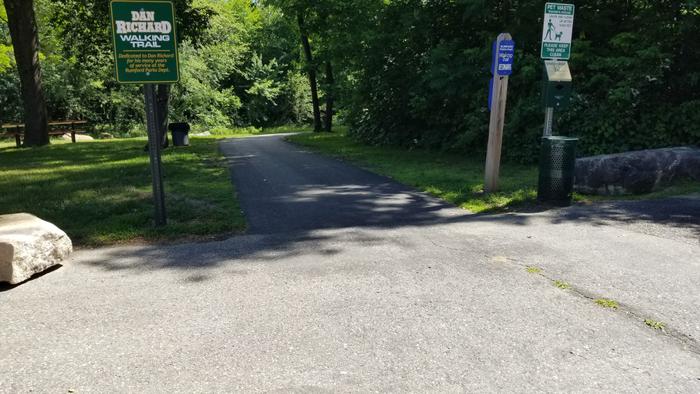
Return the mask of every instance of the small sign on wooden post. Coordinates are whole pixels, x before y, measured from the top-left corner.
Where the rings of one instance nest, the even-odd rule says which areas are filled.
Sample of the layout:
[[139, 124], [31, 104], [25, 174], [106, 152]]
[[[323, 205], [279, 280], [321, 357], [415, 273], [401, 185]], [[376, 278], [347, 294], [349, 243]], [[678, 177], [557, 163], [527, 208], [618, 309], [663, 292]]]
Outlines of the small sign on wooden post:
[[143, 84], [144, 90], [150, 161], [155, 212], [155, 224], [160, 227], [167, 223], [161, 159], [161, 140], [158, 129], [155, 84], [166, 84], [179, 82], [179, 69], [175, 27], [174, 7], [171, 1], [111, 0], [110, 9], [114, 48], [116, 78], [119, 83], [128, 84]]
[[498, 182], [499, 176], [503, 130], [505, 122], [505, 114], [507, 97], [508, 79], [512, 72], [512, 67], [514, 59], [514, 52], [515, 44], [510, 34], [506, 33], [502, 33], [498, 37], [494, 45], [493, 55], [492, 72], [493, 76], [490, 88], [489, 101], [490, 116], [489, 133], [485, 171], [484, 191], [488, 193], [494, 192], [498, 190]]

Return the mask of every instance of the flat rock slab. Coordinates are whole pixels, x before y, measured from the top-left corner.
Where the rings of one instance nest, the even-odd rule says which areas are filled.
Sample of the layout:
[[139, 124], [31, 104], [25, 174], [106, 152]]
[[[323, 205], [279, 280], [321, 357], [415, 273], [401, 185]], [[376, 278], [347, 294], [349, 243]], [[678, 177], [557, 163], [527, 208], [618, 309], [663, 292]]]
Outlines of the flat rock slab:
[[576, 177], [575, 190], [584, 194], [613, 195], [638, 194], [647, 193], [661, 189], [677, 179], [689, 178], [700, 181], [700, 149], [692, 147], [677, 147], [660, 149], [646, 150], [590, 157], [578, 159], [576, 163]]
[[20, 214], [0, 215], [0, 282], [8, 282], [12, 284], [20, 283], [28, 279], [33, 275], [59, 264], [67, 258], [72, 251], [72, 243], [69, 237], [64, 232], [54, 225], [29, 214], [19, 213]]

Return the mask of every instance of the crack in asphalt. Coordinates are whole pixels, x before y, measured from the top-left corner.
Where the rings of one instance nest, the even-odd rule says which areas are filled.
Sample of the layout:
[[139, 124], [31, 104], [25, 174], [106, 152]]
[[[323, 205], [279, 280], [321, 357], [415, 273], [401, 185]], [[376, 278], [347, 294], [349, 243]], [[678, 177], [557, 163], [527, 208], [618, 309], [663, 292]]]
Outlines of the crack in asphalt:
[[[674, 340], [685, 350], [700, 356], [700, 342], [686, 333], [666, 325], [666, 326], [660, 329], [653, 329], [656, 333]], [[636, 322], [640, 322], [647, 327], [645, 320], [651, 318], [640, 310], [631, 306], [616, 300], [618, 306], [610, 312], [621, 313]], [[587, 300], [594, 301], [604, 297], [595, 295], [594, 293], [573, 284], [566, 282], [571, 287], [567, 289], [562, 289], [574, 295]], [[521, 268], [526, 269], [531, 266], [509, 257], [503, 257], [509, 262]], [[552, 284], [558, 280], [549, 276], [542, 270], [540, 272], [530, 273], [544, 278]], [[492, 259], [497, 256], [486, 256]]]
[[[677, 342], [681, 348], [697, 355], [700, 355], [700, 342], [691, 336], [666, 324], [662, 329], [652, 329], [659, 334], [665, 336]], [[622, 313], [635, 322], [640, 322], [648, 328], [644, 320], [651, 318], [642, 311], [627, 304], [616, 301], [618, 305], [613, 311]], [[574, 295], [592, 301], [603, 298], [576, 285], [566, 282], [570, 287], [565, 290]], [[498, 257], [507, 261], [520, 268], [526, 269], [531, 266], [513, 258], [502, 256], [485, 256], [493, 261]], [[453, 251], [465, 252], [465, 248], [456, 248], [440, 244], [430, 237], [423, 237], [436, 247]], [[545, 274], [543, 270], [533, 273], [547, 280], [552, 284], [562, 279], [556, 279]]]

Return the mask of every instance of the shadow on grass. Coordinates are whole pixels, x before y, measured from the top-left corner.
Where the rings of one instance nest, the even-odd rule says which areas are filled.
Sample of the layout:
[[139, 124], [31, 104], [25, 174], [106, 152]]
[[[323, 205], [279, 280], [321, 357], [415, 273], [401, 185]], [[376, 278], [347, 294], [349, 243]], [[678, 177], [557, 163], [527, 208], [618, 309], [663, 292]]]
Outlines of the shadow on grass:
[[66, 165], [97, 164], [122, 160], [134, 157], [135, 152], [143, 152], [143, 147], [146, 139], [129, 139], [127, 140], [102, 140], [69, 144], [55, 144], [34, 148], [20, 148], [12, 147], [0, 148], [0, 152], [3, 156], [3, 167], [49, 166], [56, 165]]
[[[239, 190], [239, 196], [250, 223], [250, 233], [221, 241], [168, 245], [153, 245], [109, 249], [82, 255], [81, 263], [109, 271], [142, 274], [161, 269], [181, 271], [187, 275], [188, 283], [203, 283], [211, 276], [206, 271], [226, 265], [226, 273], [245, 276], [247, 264], [251, 262], [281, 263], [286, 259], [298, 256], [308, 256], [319, 261], [343, 252], [347, 246], [391, 245], [408, 250], [415, 247], [410, 240], [394, 233], [390, 236], [368, 230], [410, 228], [423, 230], [428, 237], [433, 226], [478, 226], [484, 223], [503, 225], [504, 231], [508, 231], [508, 226], [534, 226], [534, 217], [543, 218], [552, 225], [575, 222], [597, 226], [657, 223], [686, 230], [700, 237], [700, 198], [676, 198], [648, 201], [621, 201], [561, 208], [546, 207], [538, 213], [471, 214], [448, 203], [384, 177], [337, 160], [316, 155], [288, 144], [277, 137], [224, 141], [221, 146], [228, 159]], [[196, 183], [187, 188], [196, 188]]]
[[137, 239], [161, 240], [187, 236], [207, 236], [213, 234], [240, 232], [245, 226], [224, 161], [217, 153], [217, 142], [213, 139], [194, 140], [191, 147], [166, 150], [163, 155], [166, 203], [171, 225], [160, 230], [152, 225], [153, 208], [148, 154], [143, 151], [144, 140], [132, 140], [116, 140], [71, 144], [64, 144], [28, 149], [11, 149], [0, 153], [0, 213], [28, 212], [54, 223], [68, 233], [76, 245], [100, 245]]
[[408, 239], [394, 233], [390, 235], [372, 230], [410, 228], [423, 230], [428, 238], [436, 226], [479, 226], [485, 223], [501, 225], [506, 233], [509, 226], [533, 226], [544, 218], [548, 224], [579, 223], [596, 226], [654, 223], [682, 229], [700, 237], [700, 198], [676, 198], [648, 201], [620, 201], [588, 205], [577, 205], [567, 208], [536, 206], [526, 213], [486, 214], [471, 214], [448, 203], [381, 176], [337, 160], [309, 153], [274, 139], [225, 141], [221, 147], [230, 161], [242, 205], [250, 222], [250, 233], [217, 242], [167, 246], [152, 246], [110, 250], [94, 259], [88, 259], [84, 263], [110, 271], [125, 271], [140, 273], [161, 269], [178, 270], [190, 275], [192, 284], [208, 280], [206, 270], [224, 265], [235, 275], [245, 274], [245, 265], [253, 262], [282, 263], [285, 259], [305, 255], [317, 261], [342, 252], [349, 246], [389, 245], [409, 250], [414, 247]]
[[502, 165], [500, 179], [500, 192], [485, 194], [483, 190], [484, 173], [483, 158], [421, 149], [408, 149], [380, 146], [368, 146], [342, 134], [325, 134], [307, 134], [288, 137], [288, 141], [329, 156], [344, 160], [377, 173], [386, 175], [398, 181], [424, 191], [473, 212], [507, 212], [516, 207], [529, 204], [534, 201], [537, 178], [537, 170], [535, 166], [506, 163]]
[[[216, 274], [245, 276], [251, 264], [284, 264], [293, 258], [304, 257], [309, 259], [296, 261], [316, 261], [321, 270], [327, 257], [346, 252], [349, 247], [354, 249], [373, 246], [385, 246], [411, 250], [417, 246], [412, 244], [409, 237], [397, 237], [397, 233], [385, 236], [380, 232], [365, 230], [397, 229], [402, 227], [413, 228], [423, 228], [428, 236], [433, 233], [432, 227], [444, 225], [477, 226], [485, 223], [502, 224], [506, 232], [508, 226], [533, 226], [532, 214], [472, 215], [468, 214], [449, 216], [442, 215], [431, 206], [423, 205], [424, 209], [421, 214], [400, 222], [377, 220], [363, 224], [356, 222], [351, 228], [336, 218], [334, 226], [326, 224], [317, 228], [298, 229], [283, 233], [250, 234], [233, 237], [223, 241], [164, 246], [152, 245], [141, 247], [116, 248], [105, 251], [94, 258], [86, 259], [80, 262], [107, 271], [143, 275], [156, 270], [169, 270], [186, 274], [186, 283], [195, 284], [205, 282], [211, 278], [210, 270], [224, 268]], [[602, 226], [624, 224], [656, 223], [690, 230], [700, 237], [700, 218], [690, 215], [680, 216], [680, 211], [700, 209], [700, 199], [669, 199], [669, 203], [677, 203], [674, 209], [645, 205], [650, 202], [626, 202], [603, 206], [576, 206], [554, 210], [546, 213], [550, 223], [554, 225], [573, 222]], [[385, 213], [365, 201], [351, 207], [354, 214], [371, 213]], [[655, 202], [662, 204], [666, 199]]]
[[[483, 194], [483, 160], [468, 157], [431, 151], [415, 150], [410, 151], [400, 148], [368, 146], [360, 143], [344, 135], [309, 134], [287, 138], [292, 142], [325, 154], [355, 163], [378, 173], [389, 175], [394, 179], [453, 203], [471, 211], [487, 214], [520, 213], [524, 214], [558, 212], [558, 207], [536, 202], [537, 167], [504, 163], [501, 169], [500, 184], [501, 192], [490, 194]], [[698, 182], [686, 185], [674, 185], [667, 190], [642, 197], [631, 197], [630, 201], [605, 201], [601, 199], [593, 206], [600, 206], [600, 212], [589, 211], [587, 215], [593, 223], [603, 221], [625, 223], [660, 221], [673, 227], [677, 221], [653, 214], [644, 215], [635, 208], [654, 209], [658, 203], [634, 203], [635, 199], [657, 199], [686, 194], [692, 191], [700, 191]], [[680, 218], [695, 208], [686, 204], [678, 207]], [[678, 226], [695, 226], [681, 220]], [[578, 221], [586, 219], [579, 216]], [[696, 218], [700, 213], [693, 213]]]

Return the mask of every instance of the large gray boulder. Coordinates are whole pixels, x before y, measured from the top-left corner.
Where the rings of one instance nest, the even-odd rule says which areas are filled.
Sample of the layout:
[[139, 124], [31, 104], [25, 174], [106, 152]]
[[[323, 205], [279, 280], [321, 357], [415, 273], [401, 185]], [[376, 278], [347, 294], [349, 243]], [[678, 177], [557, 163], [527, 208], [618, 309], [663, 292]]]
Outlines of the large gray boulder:
[[676, 179], [688, 178], [700, 181], [700, 149], [692, 147], [679, 147], [638, 151], [616, 154], [596, 156], [578, 159], [576, 163], [576, 170], [575, 191], [585, 194], [612, 195], [635, 194], [647, 193], [661, 189]]
[[[88, 135], [82, 134], [76, 134], [75, 137], [76, 142], [83, 141], [92, 141], [95, 139], [94, 138]], [[62, 139], [69, 141], [72, 141], [72, 137], [70, 133], [67, 133], [62, 135]]]
[[0, 282], [8, 282], [12, 284], [23, 282], [32, 276], [60, 263], [66, 259], [72, 251], [72, 242], [64, 232], [54, 225], [29, 214], [21, 213], [20, 214], [0, 215]]

